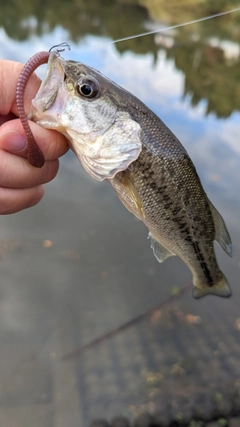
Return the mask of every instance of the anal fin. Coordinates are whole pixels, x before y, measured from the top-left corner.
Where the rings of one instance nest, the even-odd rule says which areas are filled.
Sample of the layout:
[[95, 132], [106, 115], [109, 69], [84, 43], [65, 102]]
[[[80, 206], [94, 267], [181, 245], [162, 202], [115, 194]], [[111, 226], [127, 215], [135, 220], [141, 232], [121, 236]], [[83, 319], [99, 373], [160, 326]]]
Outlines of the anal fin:
[[148, 237], [151, 241], [151, 247], [153, 251], [154, 255], [159, 262], [162, 262], [167, 258], [171, 256], [172, 256], [176, 255], [173, 253], [165, 247], [154, 238], [150, 232], [149, 233]]

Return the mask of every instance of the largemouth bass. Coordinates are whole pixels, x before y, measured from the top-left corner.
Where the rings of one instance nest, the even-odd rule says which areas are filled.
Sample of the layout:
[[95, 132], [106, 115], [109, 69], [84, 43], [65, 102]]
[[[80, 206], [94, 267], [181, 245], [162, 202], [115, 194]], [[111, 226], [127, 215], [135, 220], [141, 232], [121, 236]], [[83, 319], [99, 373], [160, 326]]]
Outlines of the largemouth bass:
[[227, 280], [219, 268], [216, 260], [213, 243], [215, 239], [227, 254], [231, 256], [231, 241], [223, 219], [209, 200], [202, 186], [194, 166], [187, 152], [175, 136], [160, 119], [137, 98], [94, 69], [78, 62], [62, 59], [58, 52], [52, 52], [49, 58], [46, 76], [33, 102], [32, 120], [45, 128], [54, 129], [64, 134], [69, 141], [70, 146], [88, 173], [99, 181], [108, 180], [127, 209], [131, 212], [147, 226], [154, 255], [160, 263], [170, 256], [177, 255], [182, 259], [192, 272], [194, 285], [193, 296], [197, 298], [210, 294], [229, 297], [231, 293]]

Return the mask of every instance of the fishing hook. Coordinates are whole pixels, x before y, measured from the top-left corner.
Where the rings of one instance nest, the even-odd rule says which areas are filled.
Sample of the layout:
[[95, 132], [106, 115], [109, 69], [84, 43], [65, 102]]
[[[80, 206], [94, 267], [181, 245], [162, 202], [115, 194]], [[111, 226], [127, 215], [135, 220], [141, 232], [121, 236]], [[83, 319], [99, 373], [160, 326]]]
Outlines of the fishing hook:
[[[50, 53], [53, 49], [57, 48], [56, 49], [56, 52], [59, 53], [65, 51], [66, 49], [71, 50], [71, 46], [66, 42], [62, 42], [62, 43], [52, 46], [49, 50]], [[63, 47], [60, 49], [58, 49], [58, 47]]]

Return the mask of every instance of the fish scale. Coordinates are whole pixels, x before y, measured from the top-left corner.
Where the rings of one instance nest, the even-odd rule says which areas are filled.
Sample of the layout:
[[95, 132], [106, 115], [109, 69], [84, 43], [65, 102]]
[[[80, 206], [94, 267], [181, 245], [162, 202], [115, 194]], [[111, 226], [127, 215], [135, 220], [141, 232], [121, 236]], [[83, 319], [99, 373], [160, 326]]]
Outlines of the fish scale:
[[210, 294], [228, 297], [231, 293], [227, 280], [218, 266], [213, 245], [214, 239], [220, 244], [227, 254], [231, 256], [231, 240], [223, 220], [206, 195], [194, 166], [184, 147], [167, 126], [137, 98], [92, 68], [74, 61], [65, 61], [58, 52], [50, 52], [46, 76], [33, 102], [34, 110], [31, 118], [43, 127], [57, 130], [63, 133], [69, 141], [71, 147], [88, 173], [99, 181], [108, 180], [113, 187], [122, 203], [139, 219], [147, 226], [154, 255], [160, 263], [170, 256], [177, 255], [183, 260], [192, 272], [194, 288], [193, 296], [197, 298]]

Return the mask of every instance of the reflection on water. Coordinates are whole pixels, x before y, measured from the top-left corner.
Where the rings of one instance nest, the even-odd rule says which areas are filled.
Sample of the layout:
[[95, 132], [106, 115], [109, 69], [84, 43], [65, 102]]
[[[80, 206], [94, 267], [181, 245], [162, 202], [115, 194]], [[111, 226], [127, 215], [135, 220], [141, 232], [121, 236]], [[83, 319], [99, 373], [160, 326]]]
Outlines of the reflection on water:
[[[95, 182], [84, 171], [70, 152], [62, 160], [58, 177], [48, 185], [45, 198], [38, 206], [15, 215], [0, 218], [1, 285], [0, 290], [0, 373], [0, 424], [6, 426], [87, 426], [92, 418], [122, 415], [133, 417], [142, 411], [157, 412], [166, 420], [200, 417], [227, 416], [232, 410], [239, 411], [239, 320], [240, 201], [239, 196], [240, 169], [239, 128], [240, 113], [239, 59], [235, 44], [239, 42], [238, 14], [192, 26], [164, 36], [147, 37], [104, 47], [106, 40], [145, 30], [153, 13], [153, 1], [129, 2], [115, 1], [73, 3], [61, 1], [58, 8], [54, 3], [20, 3], [16, 1], [13, 8], [5, 1], [0, 13], [2, 27], [1, 57], [25, 61], [31, 54], [67, 39], [74, 40], [68, 58], [79, 59], [97, 68], [138, 96], [153, 109], [177, 135], [192, 157], [208, 195], [224, 217], [233, 240], [234, 256], [232, 260], [216, 247], [219, 262], [231, 285], [233, 296], [229, 301], [211, 297], [198, 301], [193, 300], [190, 294], [184, 295], [157, 309], [148, 317], [68, 360], [63, 360], [63, 356], [88, 343], [161, 303], [180, 288], [189, 283], [192, 275], [177, 256], [159, 265], [150, 251], [146, 230], [121, 204], [108, 184]], [[79, 50], [82, 45], [103, 44], [99, 49]], [[190, 13], [186, 5], [186, 19], [197, 17], [200, 9]], [[176, 22], [177, 17], [168, 15], [169, 23]], [[184, 6], [178, 19], [185, 21]], [[105, 35], [103, 40], [95, 35]]]
[[[109, 37], [114, 40], [146, 31], [146, 26], [151, 28], [150, 17], [169, 25], [195, 19], [239, 6], [238, 0], [234, 1], [222, 0], [220, 11], [218, 3], [205, 1], [197, 2], [193, 9], [188, 1], [171, 1], [166, 5], [165, 1], [150, 1], [146, 0], [125, 2], [120, 0], [88, 1], [84, 0], [76, 5], [74, 1], [59, 1], [57, 9], [54, 1], [40, 1], [29, 4], [16, 0], [12, 3], [5, 2], [0, 13], [0, 23], [10, 37], [16, 40], [25, 40], [34, 35], [41, 36], [56, 29], [60, 24], [68, 32], [69, 38], [77, 43], [87, 34]], [[166, 49], [169, 57], [174, 59], [175, 65], [185, 74], [185, 84], [184, 93], [190, 95], [194, 107], [202, 98], [208, 101], [207, 113], [214, 112], [220, 117], [228, 117], [235, 109], [239, 110], [240, 100], [239, 65], [240, 48], [239, 12], [229, 16], [224, 16], [217, 19], [179, 29], [170, 36], [166, 34], [155, 36], [155, 44], [153, 35], [116, 43], [116, 47], [121, 53], [129, 50], [138, 54], [152, 53], [156, 59], [159, 44], [162, 49]], [[155, 23], [156, 28], [161, 25]]]
[[208, 41], [198, 41], [190, 43], [185, 42], [181, 44], [181, 48], [176, 45], [168, 51], [168, 57], [173, 58], [176, 68], [182, 70], [185, 76], [184, 96], [189, 95], [191, 99], [191, 103], [194, 107], [203, 99], [207, 100], [206, 114], [214, 113], [219, 117], [229, 117], [234, 110], [239, 110], [240, 106], [239, 97], [240, 92], [239, 71], [240, 45], [236, 43], [222, 43], [216, 40]]

